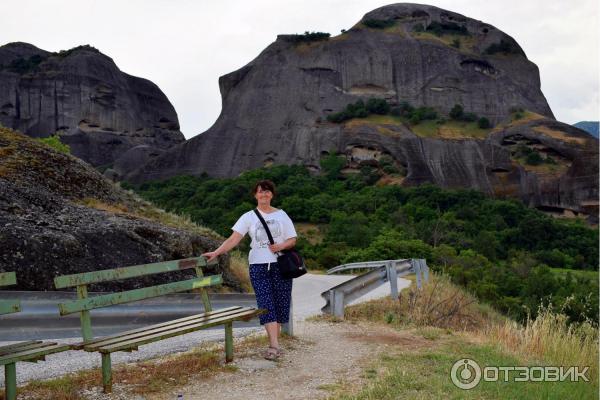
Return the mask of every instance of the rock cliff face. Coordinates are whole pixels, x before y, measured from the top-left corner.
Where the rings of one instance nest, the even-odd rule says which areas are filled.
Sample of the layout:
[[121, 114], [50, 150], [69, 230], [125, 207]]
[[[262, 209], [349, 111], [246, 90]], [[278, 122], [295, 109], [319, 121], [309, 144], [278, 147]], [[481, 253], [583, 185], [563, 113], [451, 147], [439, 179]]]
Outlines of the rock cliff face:
[[[385, 153], [407, 172], [403, 184], [412, 185], [429, 182], [445, 187], [470, 187], [492, 194], [515, 196], [534, 206], [581, 212], [597, 199], [598, 142], [582, 138], [580, 132], [556, 121], [541, 91], [538, 68], [529, 60], [514, 39], [489, 24], [434, 7], [414, 4], [394, 4], [369, 12], [353, 27], [339, 36], [322, 40], [314, 40], [296, 35], [281, 35], [254, 60], [242, 68], [219, 79], [223, 108], [218, 120], [207, 132], [168, 150], [124, 178], [135, 182], [162, 179], [181, 174], [207, 174], [219, 177], [234, 176], [245, 170], [272, 164], [303, 164], [317, 171], [322, 154], [337, 152], [347, 156], [349, 168], [375, 161]], [[327, 115], [341, 111], [349, 104], [370, 98], [385, 99], [394, 107], [406, 102], [416, 107], [430, 107], [446, 118], [454, 105], [461, 104], [465, 111], [488, 119], [495, 128], [472, 135], [465, 131], [453, 131], [440, 120], [440, 126], [427, 132], [398, 118], [375, 118], [353, 119], [340, 124], [326, 121]], [[555, 154], [560, 166], [532, 169], [519, 160], [519, 144], [543, 157]], [[584, 171], [580, 161], [584, 156], [590, 163], [590, 171]]]
[[[150, 146], [159, 152], [183, 141], [184, 137], [180, 131], [176, 112], [166, 97], [156, 85], [147, 80], [131, 76], [120, 71], [113, 60], [88, 45], [57, 53], [51, 53], [25, 43], [10, 43], [0, 47], [0, 124], [20, 131], [32, 137], [46, 137], [59, 132], [62, 141], [70, 145], [73, 154], [97, 167], [109, 168], [128, 150], [137, 146]], [[145, 153], [148, 158], [154, 153]]]
[[[219, 243], [212, 234], [168, 226], [149, 217], [152, 207], [117, 187], [80, 159], [60, 153], [19, 133], [0, 127], [0, 272], [16, 271], [19, 290], [53, 290], [54, 276], [192, 257], [217, 247]], [[107, 290], [138, 287], [173, 280], [180, 280], [189, 275], [188, 271], [177, 274], [165, 274], [97, 286], [92, 290]], [[219, 265], [207, 268], [208, 273], [222, 273], [225, 284], [235, 290], [241, 290], [240, 283], [229, 271], [229, 261], [224, 257]]]

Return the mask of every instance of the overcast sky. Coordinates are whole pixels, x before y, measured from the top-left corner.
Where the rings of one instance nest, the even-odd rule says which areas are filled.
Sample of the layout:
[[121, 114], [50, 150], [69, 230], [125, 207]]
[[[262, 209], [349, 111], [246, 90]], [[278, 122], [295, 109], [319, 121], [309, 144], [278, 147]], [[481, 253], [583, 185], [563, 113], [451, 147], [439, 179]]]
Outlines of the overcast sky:
[[[367, 12], [390, 3], [385, 1], [317, 0], [288, 1], [260, 0], [251, 1], [233, 0], [210, 1], [164, 0], [95, 1], [91, 0], [65, 1], [3, 0], [0, 16], [0, 45], [15, 41], [27, 42], [49, 51], [68, 49], [81, 44], [90, 44], [112, 58], [123, 72], [151, 80], [159, 86], [173, 104], [178, 114], [182, 132], [190, 138], [208, 129], [216, 120], [221, 110], [218, 78], [245, 65], [253, 59], [281, 33], [302, 33], [307, 30], [328, 32], [334, 35], [352, 26]], [[450, 10], [491, 24], [515, 38], [529, 57], [540, 69], [542, 89], [557, 119], [568, 123], [599, 119], [599, 13], [598, 0], [506, 0], [498, 1], [464, 0], [431, 0], [426, 3]]]

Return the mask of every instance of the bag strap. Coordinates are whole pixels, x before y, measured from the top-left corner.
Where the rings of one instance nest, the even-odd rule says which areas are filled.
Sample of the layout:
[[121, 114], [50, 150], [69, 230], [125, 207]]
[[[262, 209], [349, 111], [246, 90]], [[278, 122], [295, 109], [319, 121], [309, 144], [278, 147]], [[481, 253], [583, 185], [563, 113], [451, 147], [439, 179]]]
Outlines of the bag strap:
[[269, 240], [271, 244], [275, 244], [271, 233], [264, 219], [258, 210], [259, 209], [255, 209], [253, 210], [261, 222], [267, 234]]

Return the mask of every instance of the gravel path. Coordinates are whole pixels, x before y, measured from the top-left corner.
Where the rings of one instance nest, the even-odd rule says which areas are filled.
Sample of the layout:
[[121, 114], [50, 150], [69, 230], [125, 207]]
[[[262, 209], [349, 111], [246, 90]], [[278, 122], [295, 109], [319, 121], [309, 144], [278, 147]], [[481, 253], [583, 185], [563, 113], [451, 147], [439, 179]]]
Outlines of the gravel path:
[[358, 386], [362, 383], [363, 367], [379, 353], [383, 347], [380, 341], [370, 339], [379, 335], [371, 328], [346, 323], [308, 322], [297, 323], [296, 338], [283, 346], [284, 353], [278, 363], [262, 359], [263, 348], [257, 349], [245, 357], [234, 361], [239, 370], [234, 373], [223, 373], [169, 393], [148, 397], [149, 400], [175, 400], [178, 394], [183, 394], [184, 400], [218, 399], [223, 400], [304, 399], [320, 399], [328, 396], [327, 386], [342, 382]]
[[[320, 295], [324, 291], [351, 278], [349, 275], [335, 276], [308, 274], [294, 281], [293, 301], [294, 305], [294, 334], [300, 339], [301, 347], [312, 341], [318, 341], [319, 346], [326, 348], [337, 344], [335, 326], [326, 329], [304, 321], [306, 317], [320, 314], [320, 309], [326, 304]], [[70, 351], [47, 356], [46, 361], [41, 363], [17, 363], [17, 378], [20, 385], [28, 381], [54, 378], [72, 372], [99, 367], [100, 363], [100, 355], [96, 353], [89, 353], [81, 351]], [[157, 342], [140, 347], [139, 351], [130, 353], [120, 352], [112, 354], [113, 365], [150, 359], [160, 357], [166, 354], [171, 354], [188, 351], [201, 342], [208, 341], [224, 341], [224, 330], [220, 328], [201, 331]], [[384, 284], [355, 302], [389, 295], [390, 291], [388, 284]], [[234, 336], [239, 339], [250, 334], [264, 331], [262, 327], [234, 328]], [[409, 285], [410, 281], [398, 278], [398, 286], [400, 290]], [[59, 340], [60, 343], [74, 343], [80, 341], [80, 337], [66, 340]], [[301, 376], [309, 371], [301, 365]], [[321, 333], [313, 335], [312, 329], [315, 329]], [[337, 359], [337, 352], [331, 360], [344, 361]], [[0, 342], [0, 346], [11, 342]], [[362, 353], [358, 352], [355, 357], [360, 357]], [[299, 358], [298, 355], [291, 358], [295, 360]], [[4, 374], [2, 366], [0, 373]], [[247, 367], [241, 366], [242, 371]]]

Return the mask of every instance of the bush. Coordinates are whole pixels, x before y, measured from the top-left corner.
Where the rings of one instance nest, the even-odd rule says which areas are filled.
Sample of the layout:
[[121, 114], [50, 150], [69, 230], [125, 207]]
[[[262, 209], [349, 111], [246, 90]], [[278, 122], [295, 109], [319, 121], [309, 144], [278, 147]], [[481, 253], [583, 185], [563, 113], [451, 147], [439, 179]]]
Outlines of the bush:
[[372, 98], [367, 101], [366, 107], [367, 111], [371, 113], [383, 115], [388, 114], [390, 110], [390, 106], [389, 105], [385, 99], [378, 99]]
[[489, 46], [484, 52], [484, 54], [492, 55], [497, 53], [514, 54], [522, 54], [522, 50], [521, 50], [516, 42], [511, 41], [501, 40], [500, 43], [495, 43]]
[[452, 41], [452, 42], [451, 46], [457, 48], [458, 50], [461, 46], [461, 44], [460, 39], [456, 38]]
[[65, 154], [70, 154], [71, 150], [69, 145], [62, 143], [59, 136], [57, 134], [45, 138], [41, 138], [37, 139], [37, 140], [54, 149], [55, 150]]
[[385, 99], [378, 99], [372, 98], [367, 101], [366, 105], [362, 99], [347, 105], [345, 110], [337, 113], [332, 113], [327, 116], [327, 120], [334, 123], [340, 123], [346, 120], [354, 118], [365, 118], [371, 113], [384, 115], [389, 113], [390, 107]]
[[538, 165], [543, 164], [544, 160], [537, 151], [531, 151], [526, 157], [526, 163], [530, 165]]
[[322, 32], [313, 32], [305, 31], [305, 33], [303, 34], [289, 35], [286, 39], [287, 41], [295, 43], [311, 42], [318, 41], [326, 40], [330, 37], [330, 33]]
[[418, 23], [412, 27], [412, 30], [415, 32], [424, 32], [425, 30], [425, 28], [423, 24], [422, 23]]
[[445, 34], [468, 35], [470, 35], [466, 27], [452, 22], [445, 22], [441, 23], [436, 21], [432, 21], [429, 25], [426, 30], [433, 33], [438, 36], [441, 36]]
[[459, 104], [455, 104], [453, 108], [451, 110], [449, 114], [449, 115], [451, 119], [460, 120], [462, 117], [464, 112], [463, 107]]
[[485, 117], [481, 117], [478, 121], [478, 127], [482, 129], [487, 129], [491, 127], [490, 121]]
[[364, 21], [363, 22], [364, 25], [370, 28], [377, 29], [384, 29], [392, 26], [396, 23], [392, 20], [384, 20], [372, 19], [368, 19]]
[[35, 71], [37, 68], [46, 58], [39, 55], [34, 55], [26, 59], [24, 58], [15, 59], [5, 68], [14, 73], [23, 74]]
[[463, 116], [462, 120], [468, 122], [472, 122], [477, 121], [477, 115], [473, 113], [465, 113]]

